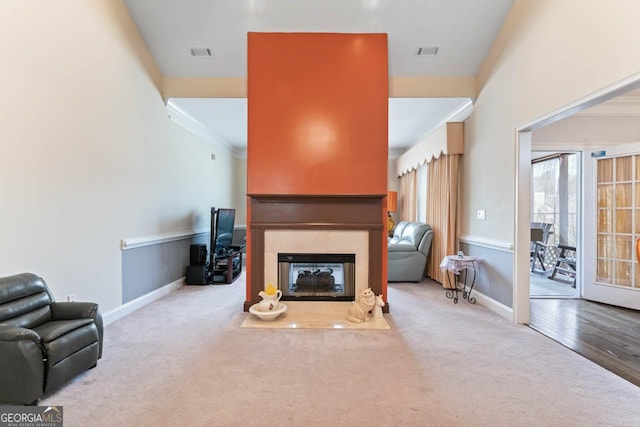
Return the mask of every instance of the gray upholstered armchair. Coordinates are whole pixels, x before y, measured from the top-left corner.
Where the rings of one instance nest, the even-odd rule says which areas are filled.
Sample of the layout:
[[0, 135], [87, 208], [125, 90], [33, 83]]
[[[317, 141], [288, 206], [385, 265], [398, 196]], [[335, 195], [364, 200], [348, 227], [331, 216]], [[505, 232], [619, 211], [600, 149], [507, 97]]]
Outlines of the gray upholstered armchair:
[[0, 278], [0, 402], [14, 404], [34, 404], [45, 394], [57, 389], [73, 377], [95, 366], [102, 353], [103, 329], [102, 319], [97, 304], [78, 302], [55, 302], [52, 294], [42, 278], [30, 273]]
[[430, 250], [433, 237], [433, 231], [430, 225], [418, 222], [409, 222], [403, 221], [398, 223], [394, 231], [393, 237], [388, 241], [388, 282], [420, 282], [424, 276], [427, 258]]

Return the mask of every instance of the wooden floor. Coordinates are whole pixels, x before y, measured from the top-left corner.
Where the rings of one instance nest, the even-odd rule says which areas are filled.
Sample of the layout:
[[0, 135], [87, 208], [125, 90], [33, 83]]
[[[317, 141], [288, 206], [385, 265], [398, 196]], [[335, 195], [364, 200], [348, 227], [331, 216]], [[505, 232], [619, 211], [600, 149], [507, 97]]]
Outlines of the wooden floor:
[[640, 312], [633, 310], [577, 299], [532, 299], [531, 306], [530, 327], [560, 343], [636, 385], [640, 386]]

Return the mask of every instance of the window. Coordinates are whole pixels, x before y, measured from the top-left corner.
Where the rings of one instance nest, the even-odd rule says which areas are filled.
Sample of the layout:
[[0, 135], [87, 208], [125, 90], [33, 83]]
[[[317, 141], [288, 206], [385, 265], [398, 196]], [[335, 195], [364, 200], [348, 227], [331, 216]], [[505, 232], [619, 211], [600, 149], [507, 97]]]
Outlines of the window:
[[427, 203], [427, 168], [426, 163], [419, 166], [417, 170], [417, 216], [416, 214], [417, 221], [427, 223], [426, 215]]
[[551, 223], [553, 232], [548, 243], [553, 245], [564, 244], [576, 247], [577, 238], [578, 155], [574, 153], [554, 153], [534, 159], [532, 167], [532, 213], [531, 222]]

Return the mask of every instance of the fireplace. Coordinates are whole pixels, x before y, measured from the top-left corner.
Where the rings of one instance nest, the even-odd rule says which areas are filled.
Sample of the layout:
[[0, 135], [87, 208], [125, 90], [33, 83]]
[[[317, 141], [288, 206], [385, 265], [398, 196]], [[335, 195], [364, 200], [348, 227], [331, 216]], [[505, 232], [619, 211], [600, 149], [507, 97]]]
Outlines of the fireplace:
[[282, 300], [295, 301], [353, 301], [355, 296], [355, 254], [278, 253], [278, 287], [282, 292]]
[[[250, 215], [248, 239], [247, 298], [244, 305], [245, 312], [251, 305], [260, 301], [259, 292], [264, 291], [269, 284], [277, 285], [280, 281], [279, 256], [283, 254], [353, 254], [357, 262], [345, 269], [354, 269], [354, 293], [350, 296], [351, 300], [362, 290], [370, 287], [377, 295], [386, 293], [386, 279], [383, 287], [383, 252], [386, 259], [386, 237], [383, 220], [387, 222], [383, 211], [384, 195], [364, 196], [343, 196], [249, 195], [248, 211]], [[294, 268], [295, 279], [299, 269], [320, 273], [328, 266], [318, 266], [314, 268]], [[303, 295], [306, 297], [323, 298], [328, 295]], [[286, 286], [280, 285], [280, 289], [284, 294]], [[386, 313], [389, 307], [388, 303], [384, 308]], [[301, 297], [295, 301], [305, 301]], [[341, 300], [330, 299], [337, 302]]]

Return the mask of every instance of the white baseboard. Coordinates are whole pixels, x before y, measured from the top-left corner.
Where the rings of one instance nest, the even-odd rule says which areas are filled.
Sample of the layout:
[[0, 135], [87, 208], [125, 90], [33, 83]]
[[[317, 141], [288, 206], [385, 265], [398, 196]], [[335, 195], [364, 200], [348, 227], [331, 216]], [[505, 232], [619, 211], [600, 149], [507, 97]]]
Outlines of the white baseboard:
[[479, 292], [474, 289], [472, 293], [471, 297], [476, 298], [476, 302], [488, 308], [499, 315], [510, 321], [513, 321], [513, 309]]
[[184, 285], [185, 276], [177, 280], [151, 292], [126, 303], [109, 311], [103, 315], [103, 323], [105, 326], [112, 323], [133, 312], [168, 294], [178, 289]]

